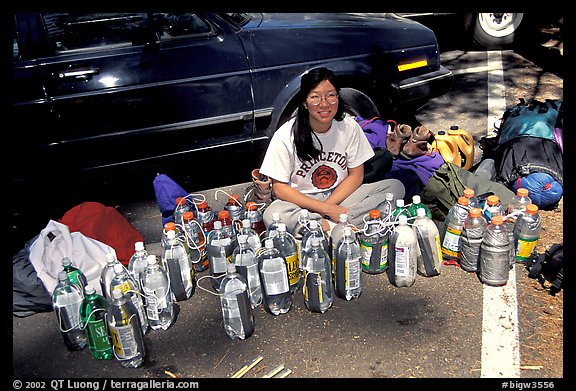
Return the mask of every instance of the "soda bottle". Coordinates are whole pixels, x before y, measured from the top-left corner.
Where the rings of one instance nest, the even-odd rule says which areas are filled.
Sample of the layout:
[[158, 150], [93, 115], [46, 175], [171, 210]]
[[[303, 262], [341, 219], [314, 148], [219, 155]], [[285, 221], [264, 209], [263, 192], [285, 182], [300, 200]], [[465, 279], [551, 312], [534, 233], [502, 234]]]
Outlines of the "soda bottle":
[[216, 219], [214, 213], [212, 209], [206, 201], [201, 201], [196, 205], [197, 211], [197, 218], [201, 225], [204, 231], [205, 235], [206, 235], [214, 229], [214, 222]]
[[263, 247], [261, 242], [260, 237], [256, 232], [251, 226], [251, 223], [249, 219], [243, 219], [242, 222], [241, 228], [239, 233], [247, 236], [247, 243], [252, 249], [257, 256], [259, 250]]
[[170, 231], [174, 231], [175, 233], [175, 237], [180, 238], [182, 237], [182, 232], [178, 229], [177, 228], [175, 223], [173, 222], [167, 222], [163, 227], [163, 234], [161, 239], [161, 243], [162, 251], [164, 250], [168, 241], [168, 232]]
[[239, 226], [244, 218], [245, 214], [245, 208], [239, 200], [239, 194], [233, 194], [229, 196], [227, 201], [224, 207], [224, 209], [228, 211], [234, 225]]
[[388, 276], [392, 284], [397, 287], [410, 287], [415, 283], [417, 268], [417, 239], [414, 230], [409, 226], [405, 215], [400, 214], [398, 217], [398, 224], [390, 234], [388, 255], [389, 259], [389, 265]]
[[285, 223], [278, 223], [276, 234], [271, 235], [274, 246], [285, 260], [287, 266], [290, 291], [292, 293], [296, 292], [299, 288], [300, 282], [300, 274], [298, 253], [296, 243], [293, 237], [287, 231]]
[[460, 240], [460, 248], [459, 257], [461, 269], [471, 272], [478, 272], [480, 267], [480, 246], [482, 242], [487, 225], [487, 223], [480, 208], [471, 208], [463, 224]]
[[460, 238], [464, 221], [468, 214], [468, 198], [461, 196], [458, 199], [456, 204], [451, 207], [444, 222], [444, 226], [441, 232], [442, 253], [443, 259], [445, 264], [458, 264], [460, 248]]
[[273, 315], [280, 315], [288, 312], [292, 305], [292, 297], [290, 290], [288, 271], [285, 258], [280, 254], [279, 250], [274, 247], [273, 239], [266, 239], [264, 249], [257, 255], [264, 298], [265, 310]]
[[508, 234], [503, 222], [503, 216], [497, 215], [492, 218], [486, 229], [480, 248], [480, 278], [483, 283], [492, 286], [501, 286], [507, 283], [509, 275], [509, 248], [511, 244], [508, 239]]
[[248, 287], [248, 291], [252, 308], [255, 308], [261, 304], [263, 299], [258, 263], [255, 253], [248, 243], [248, 239], [247, 235], [242, 234], [238, 236], [238, 245], [234, 250], [232, 256], [232, 263], [234, 263], [237, 273], [241, 275], [247, 283]]
[[476, 197], [474, 189], [470, 188], [465, 188], [463, 192], [463, 196], [469, 199], [468, 206], [470, 208], [480, 208], [480, 204], [478, 198]]
[[85, 288], [85, 292], [84, 299], [80, 308], [80, 314], [82, 321], [83, 327], [85, 331], [89, 348], [94, 358], [101, 360], [108, 360], [113, 358], [113, 351], [108, 329], [106, 322], [106, 316], [108, 309], [108, 303], [104, 297], [96, 292], [93, 285], [89, 284]]
[[431, 212], [427, 206], [421, 202], [421, 197], [418, 195], [413, 195], [412, 199], [412, 203], [407, 207], [407, 209], [409, 213], [410, 220], [413, 221], [417, 216], [417, 210], [421, 208], [425, 210], [425, 212], [426, 216], [430, 219], [434, 218], [433, 217]]
[[298, 256], [301, 261], [302, 259], [302, 240], [304, 235], [309, 229], [310, 218], [308, 209], [301, 209], [299, 213], [298, 221], [294, 229], [293, 236], [296, 242], [298, 250]]
[[224, 209], [218, 212], [217, 217], [220, 222], [221, 222], [222, 228], [228, 235], [231, 239], [233, 247], [236, 248], [238, 244], [237, 241], [237, 231], [235, 227], [228, 211]]
[[329, 255], [321, 245], [321, 239], [316, 236], [310, 238], [310, 250], [305, 253], [304, 265], [304, 291], [305, 305], [308, 310], [312, 312], [324, 313], [333, 305], [333, 291], [332, 282], [331, 261]]
[[266, 231], [266, 227], [264, 223], [262, 214], [258, 207], [256, 203], [252, 201], [246, 203], [246, 211], [245, 218], [248, 218], [251, 222], [252, 228], [256, 231], [259, 236], [262, 236]]
[[182, 230], [183, 222], [183, 214], [192, 210], [190, 205], [187, 201], [187, 197], [177, 197], [176, 200], [176, 204], [175, 209], [173, 215], [173, 221], [180, 230]]
[[201, 226], [194, 216], [193, 212], [190, 211], [183, 214], [183, 219], [184, 223], [183, 230], [185, 238], [186, 248], [188, 252], [191, 263], [195, 272], [200, 272], [208, 269], [208, 262], [205, 235]]
[[58, 324], [64, 343], [69, 350], [81, 350], [85, 348], [87, 344], [87, 338], [82, 326], [80, 314], [80, 309], [83, 299], [83, 295], [80, 291], [78, 285], [70, 282], [67, 272], [63, 270], [58, 273], [58, 282], [52, 293], [52, 301]]
[[350, 227], [347, 226], [342, 229], [342, 234], [341, 239], [337, 240], [333, 248], [333, 255], [335, 268], [334, 275], [335, 292], [337, 296], [348, 301], [359, 297], [362, 291], [361, 276], [362, 272], [361, 267], [361, 255], [360, 246], [356, 236]]
[[106, 265], [103, 267], [99, 281], [100, 283], [102, 294], [110, 303], [112, 300], [110, 288], [110, 284], [115, 275], [114, 270], [114, 266], [117, 264], [121, 264], [116, 257], [115, 253], [111, 252], [112, 253], [106, 253]]
[[415, 219], [412, 226], [417, 238], [417, 272], [421, 275], [429, 277], [440, 275], [442, 266], [442, 253], [440, 241], [440, 236], [438, 228], [432, 219], [427, 216], [425, 209], [419, 208]]
[[135, 252], [131, 257], [129, 261], [127, 269], [129, 273], [137, 283], [141, 292], [141, 279], [147, 264], [146, 259], [148, 255], [143, 242], [139, 241], [134, 243]]
[[115, 357], [123, 367], [132, 368], [140, 367], [143, 363], [146, 357], [146, 353], [144, 341], [144, 334], [138, 313], [132, 302], [122, 293], [120, 288], [112, 290], [112, 296], [113, 300], [109, 310], [108, 318], [108, 326], [113, 344]]
[[210, 273], [212, 277], [212, 286], [215, 291], [220, 291], [220, 285], [222, 280], [220, 277], [225, 275], [227, 268], [227, 264], [231, 262], [234, 248], [230, 237], [222, 228], [221, 222], [217, 220], [214, 223], [214, 229], [208, 234], [207, 241], [207, 249]]
[[170, 284], [167, 274], [157, 261], [156, 255], [147, 255], [147, 264], [142, 279], [142, 291], [145, 296], [146, 304], [146, 313], [150, 327], [154, 330], [160, 329], [165, 330], [171, 326], [174, 320], [173, 295], [170, 288]]
[[385, 271], [388, 267], [388, 235], [387, 230], [380, 217], [380, 210], [374, 209], [369, 212], [369, 218], [364, 229], [360, 235], [360, 244], [362, 264], [362, 270], [367, 273], [372, 274], [379, 274]]
[[541, 218], [540, 218], [538, 206], [534, 204], [528, 204], [526, 207], [525, 213], [519, 217], [514, 229], [513, 234], [516, 261], [524, 263], [530, 258], [537, 244], [541, 230]]
[[167, 243], [163, 250], [161, 258], [165, 270], [167, 271], [170, 282], [170, 288], [175, 297], [176, 301], [181, 301], [189, 299], [194, 293], [196, 283], [194, 269], [184, 244], [176, 238], [174, 231], [168, 231], [167, 236]]
[[302, 271], [305, 265], [304, 263], [306, 259], [306, 252], [310, 250], [311, 246], [311, 241], [310, 241], [312, 237], [317, 237], [320, 239], [322, 248], [328, 253], [330, 251], [328, 238], [324, 233], [320, 224], [318, 220], [310, 220], [309, 225], [309, 230], [305, 234], [302, 239], [302, 244], [299, 269]]
[[224, 326], [225, 331], [230, 338], [243, 340], [248, 338], [254, 333], [255, 323], [253, 313], [248, 292], [248, 287], [247, 283], [241, 275], [237, 272], [234, 263], [228, 263], [226, 273], [222, 280], [220, 287], [220, 297]]
[[66, 271], [68, 278], [70, 282], [77, 285], [80, 290], [82, 296], [83, 296], [85, 287], [88, 283], [87, 279], [83, 272], [76, 267], [72, 265], [72, 260], [68, 257], [63, 257], [62, 262], [63, 270]]
[[410, 217], [410, 213], [405, 205], [405, 203], [403, 199], [397, 199], [395, 208], [392, 213], [392, 216], [390, 220], [391, 221], [397, 222], [398, 220], [398, 216], [402, 214], [406, 216], [406, 217]]
[[113, 290], [118, 289], [125, 295], [127, 300], [131, 302], [138, 316], [140, 326], [143, 334], [147, 333], [148, 325], [148, 320], [145, 312], [144, 305], [141, 293], [136, 283], [122, 264], [116, 264], [114, 268], [115, 275], [110, 285], [110, 291], [115, 291]]
[[394, 195], [393, 193], [387, 192], [385, 195], [385, 200], [380, 203], [377, 207], [376, 209], [380, 210], [381, 218], [384, 221], [388, 221], [393, 212], [395, 208]]
[[281, 221], [280, 213], [276, 212], [272, 212], [272, 221], [269, 226], [268, 226], [266, 231], [265, 238], [270, 238], [272, 234], [273, 231], [276, 231], [278, 223], [282, 222]]

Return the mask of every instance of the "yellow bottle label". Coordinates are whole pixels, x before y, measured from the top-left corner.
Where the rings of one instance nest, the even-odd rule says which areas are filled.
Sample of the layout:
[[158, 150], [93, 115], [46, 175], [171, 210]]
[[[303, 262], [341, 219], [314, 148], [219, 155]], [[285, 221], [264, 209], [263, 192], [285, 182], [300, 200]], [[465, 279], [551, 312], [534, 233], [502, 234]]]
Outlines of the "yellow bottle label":
[[519, 260], [526, 260], [531, 257], [531, 255], [536, 245], [537, 241], [537, 239], [519, 239], [518, 242], [516, 250], [516, 258]]
[[294, 254], [286, 258], [287, 267], [289, 280], [289, 285], [293, 286], [293, 285], [297, 284], [300, 278], [299, 263], [298, 254]]

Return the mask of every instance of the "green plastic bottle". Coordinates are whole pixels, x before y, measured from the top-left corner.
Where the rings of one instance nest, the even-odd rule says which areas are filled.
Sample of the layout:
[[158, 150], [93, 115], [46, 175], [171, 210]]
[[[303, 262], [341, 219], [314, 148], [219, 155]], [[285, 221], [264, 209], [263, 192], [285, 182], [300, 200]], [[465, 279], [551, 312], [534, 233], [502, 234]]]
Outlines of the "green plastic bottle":
[[113, 358], [113, 350], [109, 333], [105, 318], [108, 308], [108, 302], [103, 296], [97, 293], [93, 285], [89, 284], [85, 287], [85, 296], [80, 308], [80, 314], [85, 332], [87, 337], [89, 349], [91, 350], [93, 357], [99, 360], [108, 360]]
[[81, 270], [76, 267], [72, 265], [72, 260], [68, 257], [63, 257], [62, 262], [63, 270], [67, 272], [68, 279], [71, 283], [76, 285], [83, 294], [85, 287], [88, 283], [86, 277]]

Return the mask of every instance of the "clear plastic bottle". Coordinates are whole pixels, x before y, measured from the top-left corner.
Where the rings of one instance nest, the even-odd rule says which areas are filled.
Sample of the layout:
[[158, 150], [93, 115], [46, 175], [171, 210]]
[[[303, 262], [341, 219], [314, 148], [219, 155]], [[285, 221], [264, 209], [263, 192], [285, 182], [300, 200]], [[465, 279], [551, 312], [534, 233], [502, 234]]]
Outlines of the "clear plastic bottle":
[[389, 192], [388, 191], [385, 195], [385, 200], [380, 203], [377, 207], [376, 209], [380, 210], [381, 218], [384, 221], [388, 221], [390, 218], [395, 208], [394, 194]]
[[148, 255], [143, 242], [139, 241], [134, 243], [135, 252], [131, 257], [128, 264], [127, 268], [129, 273], [134, 279], [137, 283], [141, 292], [141, 282], [143, 274], [147, 264], [146, 259]]
[[541, 233], [541, 221], [538, 206], [534, 204], [528, 204], [523, 215], [520, 216], [514, 228], [513, 235], [516, 261], [518, 262], [525, 263], [531, 256], [535, 249]]
[[225, 331], [230, 338], [244, 340], [248, 338], [253, 334], [255, 327], [255, 322], [248, 292], [248, 287], [247, 283], [241, 275], [237, 272], [234, 263], [228, 263], [226, 273], [222, 280], [219, 291]]
[[305, 234], [302, 239], [302, 244], [299, 269], [304, 271], [306, 256], [306, 252], [310, 250], [311, 246], [310, 238], [314, 237], [318, 237], [320, 239], [322, 248], [329, 254], [330, 249], [329, 245], [329, 241], [327, 237], [324, 233], [320, 224], [318, 220], [310, 220], [309, 225], [309, 230]]
[[362, 292], [362, 284], [361, 277], [362, 273], [361, 264], [361, 255], [360, 246], [356, 236], [350, 227], [344, 227], [340, 238], [335, 244], [333, 250], [334, 264], [335, 270], [333, 274], [335, 275], [334, 279], [335, 291], [335, 295], [348, 301], [359, 297]]
[[167, 271], [170, 282], [170, 287], [177, 302], [189, 299], [195, 293], [196, 280], [193, 266], [183, 242], [176, 237], [173, 231], [167, 232], [167, 243], [163, 250], [161, 257], [164, 268]]
[[72, 264], [72, 260], [68, 257], [63, 257], [62, 262], [63, 270], [66, 271], [68, 278], [70, 282], [77, 285], [80, 290], [82, 296], [83, 296], [85, 287], [88, 283], [87, 279], [83, 272]]
[[[515, 243], [514, 234], [515, 225], [518, 220], [526, 211], [526, 206], [532, 202], [528, 194], [528, 190], [524, 188], [518, 188], [515, 195], [512, 198], [506, 209], [507, 214], [505, 218], [504, 224], [507, 230], [510, 241]], [[511, 269], [516, 262], [516, 247], [514, 244], [510, 249], [510, 267]]]
[[173, 221], [180, 230], [182, 230], [183, 222], [183, 217], [184, 213], [191, 211], [192, 209], [188, 202], [186, 197], [177, 197], [176, 200], [176, 205], [173, 214]]
[[88, 346], [91, 351], [93, 357], [99, 360], [107, 360], [113, 358], [113, 352], [112, 345], [106, 321], [106, 315], [108, 311], [108, 303], [104, 297], [97, 293], [93, 285], [89, 284], [85, 288], [85, 292], [84, 299], [80, 308], [80, 314], [88, 342]]
[[425, 209], [419, 208], [415, 219], [412, 226], [417, 238], [417, 270], [418, 274], [429, 277], [440, 275], [443, 263], [439, 232], [438, 228], [432, 219], [427, 216]]
[[112, 300], [110, 288], [110, 284], [115, 275], [114, 270], [114, 266], [117, 264], [121, 264], [116, 257], [115, 252], [106, 253], [106, 264], [103, 268], [99, 280], [102, 294], [110, 303]]
[[145, 297], [146, 305], [146, 313], [150, 327], [154, 330], [162, 329], [167, 330], [172, 324], [174, 320], [174, 314], [173, 295], [170, 288], [170, 283], [166, 271], [159, 265], [156, 255], [147, 255], [147, 264], [142, 279], [142, 290]]
[[247, 236], [247, 242], [257, 256], [259, 250], [263, 247], [261, 242], [260, 237], [256, 232], [251, 226], [251, 223], [249, 219], [243, 219], [242, 222], [241, 228], [239, 233]]
[[305, 253], [304, 265], [304, 291], [305, 305], [308, 310], [312, 312], [324, 313], [333, 305], [333, 289], [332, 282], [331, 261], [329, 255], [321, 245], [320, 237], [312, 237], [310, 240], [310, 250]]
[[491, 195], [487, 197], [483, 212], [485, 218], [488, 222], [492, 220], [490, 219], [495, 216], [502, 216], [503, 212], [500, 200], [497, 195]]
[[278, 223], [276, 234], [273, 234], [272, 239], [274, 246], [279, 252], [282, 257], [286, 260], [290, 288], [290, 292], [293, 293], [299, 289], [300, 283], [300, 271], [298, 253], [296, 243], [293, 237], [287, 231], [285, 223]]
[[476, 197], [474, 189], [470, 188], [465, 188], [463, 192], [463, 196], [467, 198], [468, 198], [469, 202], [468, 201], [468, 206], [470, 209], [475, 208], [481, 208], [478, 198]]
[[205, 201], [201, 201], [196, 205], [197, 211], [197, 218], [200, 223], [201, 224], [205, 234], [206, 235], [214, 229], [214, 222], [216, 219], [214, 212], [210, 205]]
[[262, 303], [263, 297], [258, 264], [255, 253], [249, 244], [247, 235], [242, 234], [238, 236], [238, 246], [234, 249], [232, 257], [232, 263], [234, 263], [236, 272], [242, 276], [246, 281], [248, 285], [249, 295], [252, 308], [256, 308]]
[[266, 231], [266, 227], [263, 219], [262, 212], [258, 209], [258, 205], [255, 202], [251, 201], [247, 202], [245, 207], [246, 209], [245, 218], [248, 218], [251, 222], [252, 228], [256, 231], [259, 236], [263, 236]]
[[460, 240], [460, 246], [459, 259], [461, 268], [466, 271], [471, 272], [478, 272], [480, 269], [480, 246], [482, 242], [487, 225], [487, 223], [480, 208], [471, 208], [463, 224]]
[[468, 198], [461, 196], [458, 199], [456, 204], [451, 207], [445, 219], [444, 226], [441, 232], [441, 244], [442, 254], [444, 262], [457, 264], [459, 259], [460, 245], [460, 240], [463, 224], [468, 214]]
[[143, 335], [148, 331], [148, 321], [144, 306], [142, 295], [134, 279], [130, 276], [125, 267], [121, 264], [116, 264], [114, 268], [115, 275], [110, 285], [110, 290], [112, 293], [115, 289], [119, 289], [126, 297], [126, 299], [130, 301], [134, 307], [138, 316], [139, 323]]
[[309, 231], [310, 215], [308, 209], [301, 209], [299, 214], [298, 221], [294, 229], [293, 236], [296, 242], [298, 250], [298, 255], [300, 260], [302, 260], [302, 240], [306, 232]]
[[279, 212], [273, 212], [272, 215], [272, 221], [268, 227], [267, 228], [265, 238], [270, 238], [272, 234], [273, 231], [276, 231], [278, 223], [282, 222], [281, 221], [281, 217]]
[[503, 222], [503, 216], [494, 216], [491, 220], [486, 229], [480, 248], [480, 279], [484, 284], [492, 286], [500, 286], [504, 285], [508, 282], [509, 272], [509, 248], [511, 245], [508, 238], [508, 234]]
[[388, 255], [389, 259], [389, 265], [388, 276], [392, 284], [397, 287], [411, 287], [415, 282], [417, 271], [417, 239], [416, 234], [412, 228], [408, 224], [408, 218], [403, 215], [398, 215], [398, 224], [390, 234]]
[[183, 231], [185, 238], [186, 247], [195, 272], [200, 272], [208, 269], [208, 261], [205, 235], [199, 222], [195, 218], [193, 212], [190, 211], [183, 214]]
[[292, 296], [290, 289], [286, 260], [274, 246], [273, 239], [266, 239], [264, 249], [257, 255], [264, 298], [265, 310], [274, 315], [286, 314], [292, 308]]
[[209, 262], [209, 266], [213, 290], [220, 292], [220, 286], [222, 279], [226, 272], [227, 268], [227, 264], [232, 262], [232, 256], [234, 249], [231, 238], [228, 235], [223, 229], [220, 221], [214, 221], [214, 229], [208, 234], [207, 241], [207, 249]]
[[364, 229], [360, 236], [360, 243], [362, 262], [362, 270], [369, 274], [379, 274], [384, 272], [388, 267], [388, 243], [389, 235], [385, 226], [380, 217], [380, 210], [374, 209], [369, 212], [369, 216]]
[[235, 226], [240, 225], [242, 220], [244, 219], [245, 213], [245, 208], [243, 204], [239, 200], [239, 194], [231, 194], [228, 199], [224, 207], [224, 209], [228, 211], [231, 218]]
[[178, 230], [175, 223], [173, 222], [168, 222], [164, 224], [163, 229], [163, 234], [161, 240], [161, 245], [162, 249], [164, 249], [167, 243], [167, 239], [168, 233], [169, 231], [173, 231], [175, 232], [175, 236], [177, 237], [181, 234], [180, 230]]
[[146, 352], [144, 340], [144, 336], [137, 311], [132, 302], [125, 297], [120, 289], [113, 289], [112, 294], [113, 300], [109, 310], [108, 318], [108, 326], [113, 344], [115, 357], [123, 367], [132, 368], [140, 367], [143, 363], [146, 357]]
[[335, 247], [343, 236], [343, 229], [349, 225], [348, 218], [348, 214], [340, 214], [338, 223], [334, 226], [330, 232], [329, 241], [329, 248], [330, 250], [329, 255], [331, 256], [333, 269], [335, 264], [335, 252], [333, 251]]
[[431, 219], [433, 218], [432, 214], [430, 210], [426, 205], [421, 202], [421, 198], [420, 195], [413, 195], [412, 199], [412, 203], [407, 207], [407, 209], [410, 215], [410, 220], [408, 221], [412, 221], [416, 218], [417, 214], [417, 210], [421, 208], [425, 210], [425, 213], [427, 217]]
[[231, 239], [233, 248], [236, 248], [238, 244], [237, 239], [237, 231], [235, 225], [234, 227], [233, 221], [228, 211], [224, 209], [224, 210], [219, 211], [217, 215], [217, 219], [221, 222], [222, 228], [228, 235]]
[[76, 284], [70, 282], [67, 274], [64, 270], [59, 272], [58, 277], [58, 282], [52, 293], [52, 301], [58, 324], [64, 343], [69, 350], [81, 350], [85, 348], [87, 344], [87, 338], [82, 326], [80, 310], [83, 300], [83, 294], [80, 289]]

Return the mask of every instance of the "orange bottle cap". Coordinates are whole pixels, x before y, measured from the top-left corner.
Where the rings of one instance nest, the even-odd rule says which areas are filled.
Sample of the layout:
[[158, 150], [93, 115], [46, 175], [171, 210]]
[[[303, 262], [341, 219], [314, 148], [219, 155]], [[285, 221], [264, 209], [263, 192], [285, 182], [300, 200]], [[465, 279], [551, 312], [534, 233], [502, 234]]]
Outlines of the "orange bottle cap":
[[465, 197], [470, 198], [474, 196], [475, 194], [474, 190], [470, 188], [466, 188], [463, 193]]
[[208, 207], [208, 205], [207, 201], [202, 201], [197, 204], [198, 209], [199, 208], [204, 208]]
[[528, 189], [524, 188], [519, 188], [518, 187], [516, 195], [524, 197], [528, 196]]
[[475, 218], [480, 217], [482, 214], [482, 210], [479, 208], [473, 208], [469, 210], [469, 215]]
[[250, 201], [246, 203], [246, 210], [257, 210], [257, 206], [255, 202], [251, 201]]
[[380, 214], [380, 210], [376, 209], [372, 209], [374, 210], [370, 210], [369, 215], [370, 219], [375, 219], [380, 218], [381, 212]]
[[186, 204], [186, 198], [184, 197], [177, 197], [176, 200], [176, 204], [179, 205]]
[[463, 197], [459, 197], [457, 201], [458, 204], [461, 205], [467, 206], [469, 203], [469, 199], [465, 197], [461, 196]]
[[227, 210], [222, 210], [218, 212], [218, 217], [219, 219], [228, 218], [230, 217], [229, 211]]
[[526, 207], [526, 211], [530, 214], [534, 214], [538, 212], [538, 206], [534, 204], [528, 204]]
[[495, 195], [492, 195], [487, 198], [487, 203], [492, 206], [497, 204], [499, 201], [499, 197]]
[[171, 230], [175, 230], [176, 228], [176, 226], [174, 222], [168, 222], [164, 225], [164, 229], [167, 231]]
[[194, 217], [194, 215], [192, 211], [188, 211], [184, 213], [183, 213], [182, 217], [184, 218], [182, 219], [188, 220], [192, 220]]
[[492, 216], [491, 223], [495, 225], [503, 224], [503, 216], [498, 215], [493, 217]]

